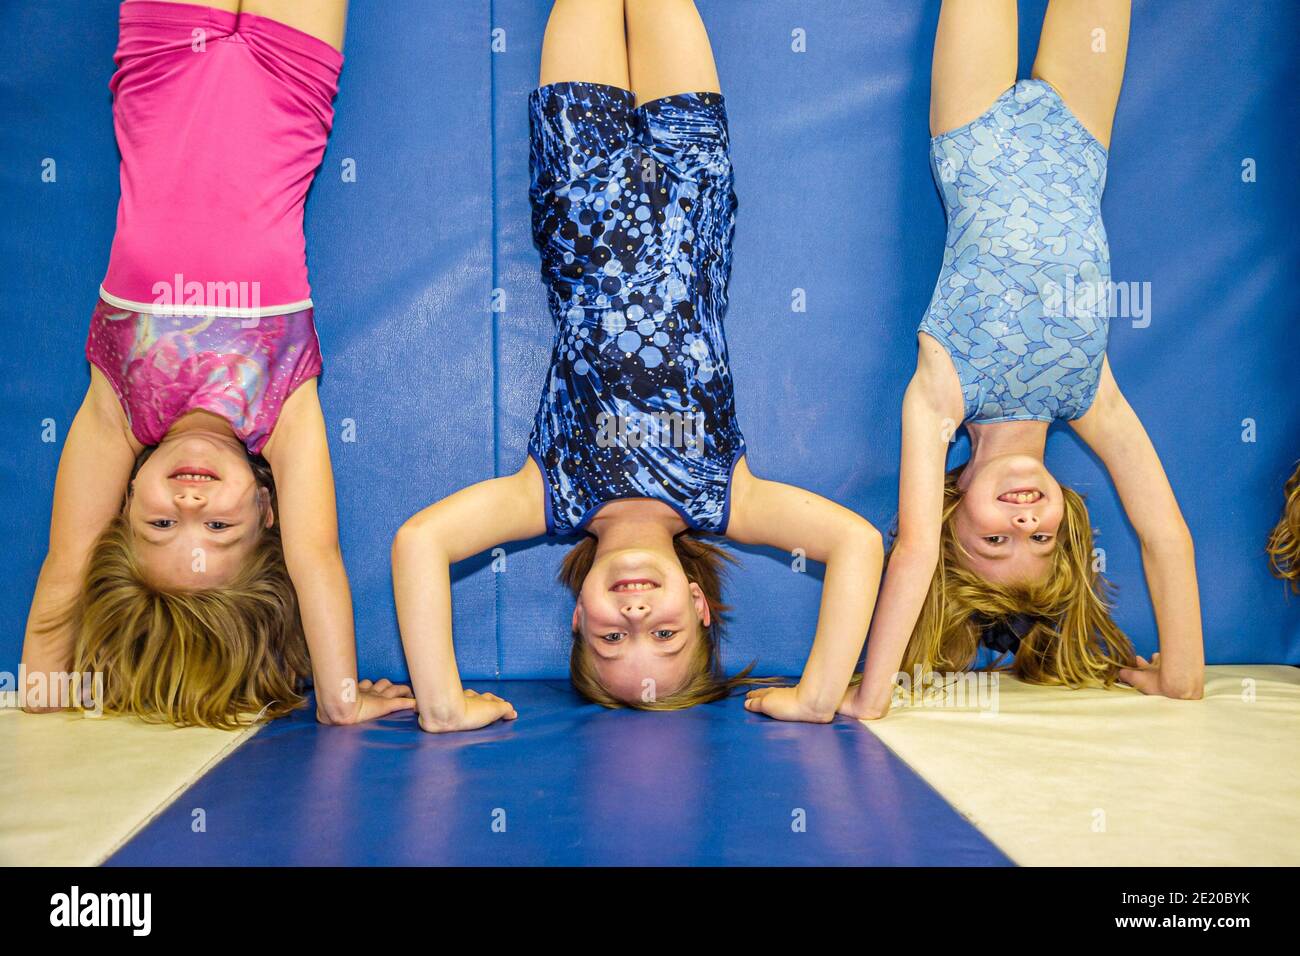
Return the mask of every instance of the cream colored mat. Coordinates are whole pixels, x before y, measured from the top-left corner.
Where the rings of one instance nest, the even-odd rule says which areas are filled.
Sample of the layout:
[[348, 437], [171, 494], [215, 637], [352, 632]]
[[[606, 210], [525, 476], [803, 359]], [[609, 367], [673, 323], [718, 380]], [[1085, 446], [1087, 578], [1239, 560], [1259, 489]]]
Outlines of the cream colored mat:
[[1300, 865], [1300, 670], [1282, 665], [1208, 667], [1205, 698], [1197, 703], [1144, 696], [1130, 689], [1073, 691], [1025, 685], [1002, 676], [998, 685], [996, 715], [982, 716], [974, 710], [945, 707], [896, 708], [885, 720], [862, 722], [1017, 863], [1032, 865]]
[[86, 718], [68, 713], [26, 715], [11, 704], [14, 694], [0, 712], [0, 865], [98, 865], [207, 770], [256, 732], [257, 725], [237, 732], [152, 725], [133, 718]]

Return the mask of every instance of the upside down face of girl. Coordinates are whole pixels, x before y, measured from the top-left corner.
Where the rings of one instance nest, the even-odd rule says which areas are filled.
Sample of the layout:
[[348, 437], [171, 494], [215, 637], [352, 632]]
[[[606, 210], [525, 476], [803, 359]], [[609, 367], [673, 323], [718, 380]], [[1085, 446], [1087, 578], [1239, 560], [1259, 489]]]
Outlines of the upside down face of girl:
[[723, 698], [734, 688], [749, 683], [749, 667], [731, 679], [724, 676], [719, 649], [726, 607], [721, 596], [723, 564], [731, 559], [724, 551], [690, 532], [674, 536], [665, 547], [598, 548], [597, 539], [589, 538], [575, 546], [565, 560], [559, 576], [575, 597], [570, 660], [571, 681], [584, 698], [611, 708], [626, 706], [646, 710], [676, 710]]
[[574, 611], [573, 628], [584, 640], [586, 653], [597, 678], [609, 693], [625, 702], [675, 693], [688, 681], [703, 630], [711, 624], [710, 606], [698, 583], [689, 581], [677, 557], [650, 550], [625, 549], [598, 555], [584, 581]]
[[89, 560], [82, 595], [71, 615], [75, 628], [74, 670], [104, 674], [102, 709], [107, 714], [132, 714], [146, 720], [232, 729], [252, 715], [279, 717], [302, 705], [302, 684], [311, 671], [297, 603], [274, 518], [274, 487], [268, 466], [251, 459], [238, 440], [216, 428], [196, 427], [184, 420], [139, 461], [126, 505], [97, 539]]
[[131, 484], [126, 510], [136, 557], [147, 579], [158, 588], [197, 589], [227, 585], [244, 566], [265, 529], [275, 523], [268, 489], [258, 484], [243, 444], [232, 434], [201, 425], [171, 431], [140, 466]]
[[1041, 461], [1030, 455], [1009, 453], [963, 469], [957, 485], [962, 497], [952, 515], [953, 529], [961, 548], [962, 565], [985, 579], [1001, 584], [1040, 583], [1052, 572], [1058, 532], [1065, 514], [1063, 490]]
[[[1021, 621], [1016, 646], [996, 648], [1012, 655], [1009, 668], [1017, 678], [1033, 683], [1072, 686], [1109, 686], [1118, 679], [1120, 668], [1135, 666], [1133, 645], [1112, 619], [1108, 597], [1109, 586], [1094, 564], [1092, 531], [1083, 497], [1056, 482], [1033, 456], [1027, 462], [988, 460], [982, 474], [963, 464], [946, 474], [939, 561], [900, 669], [904, 672], [957, 672], [973, 666], [982, 641], [995, 636], [985, 628], [993, 622]], [[982, 544], [976, 528], [1015, 537], [1027, 557], [1006, 559], [975, 556], [969, 552]], [[1032, 494], [1023, 495], [1026, 505], [998, 500], [1009, 491], [1024, 491], [1026, 480], [1039, 481], [1043, 497], [1031, 502]], [[1032, 529], [1049, 529], [1053, 541], [1042, 555], [1035, 554]], [[1010, 570], [1019, 561], [1036, 574], [1020, 578]], [[1000, 580], [983, 572], [987, 566], [1007, 576]]]

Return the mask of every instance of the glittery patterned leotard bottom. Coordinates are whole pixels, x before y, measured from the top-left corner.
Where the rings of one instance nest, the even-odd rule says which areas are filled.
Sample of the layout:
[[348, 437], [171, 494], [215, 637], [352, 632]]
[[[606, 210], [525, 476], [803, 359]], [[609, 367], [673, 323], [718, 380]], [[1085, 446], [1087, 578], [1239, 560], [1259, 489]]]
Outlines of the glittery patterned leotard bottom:
[[158, 445], [179, 417], [199, 409], [223, 417], [251, 453], [258, 454], [269, 439], [286, 400], [298, 386], [321, 373], [321, 358], [311, 309], [283, 315], [249, 318], [164, 316], [121, 309], [101, 300], [93, 313], [86, 346], [87, 359], [104, 374], [115, 391], [137, 439], [145, 446]]

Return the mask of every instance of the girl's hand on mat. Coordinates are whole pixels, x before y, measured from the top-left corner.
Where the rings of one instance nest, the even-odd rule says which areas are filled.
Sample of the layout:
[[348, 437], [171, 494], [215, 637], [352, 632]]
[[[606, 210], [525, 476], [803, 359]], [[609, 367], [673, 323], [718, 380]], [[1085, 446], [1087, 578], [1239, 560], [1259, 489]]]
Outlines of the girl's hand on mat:
[[1119, 680], [1146, 694], [1163, 696], [1175, 699], [1201, 699], [1204, 692], [1200, 680], [1190, 692], [1186, 687], [1172, 687], [1167, 671], [1162, 671], [1160, 667], [1160, 655], [1157, 651], [1149, 662], [1138, 655], [1136, 668], [1120, 668]]
[[333, 707], [327, 710], [323, 705], [319, 693], [317, 699], [317, 721], [324, 724], [343, 725], [359, 723], [379, 718], [397, 712], [416, 709], [416, 702], [410, 686], [393, 684], [385, 678], [375, 683], [367, 679], [356, 683], [356, 700], [341, 707]]
[[1150, 662], [1138, 655], [1136, 659], [1138, 666], [1133, 668], [1121, 668], [1119, 672], [1119, 680], [1146, 694], [1153, 695], [1161, 695], [1160, 684], [1159, 653], [1155, 653]]
[[746, 710], [755, 713], [761, 713], [778, 720], [823, 723], [830, 723], [835, 717], [835, 711], [814, 710], [800, 697], [798, 686], [793, 687], [766, 687], [748, 691], [745, 703]]
[[511, 704], [494, 694], [488, 693], [482, 694], [470, 689], [464, 689], [464, 708], [450, 714], [437, 716], [423, 711], [419, 716], [419, 724], [422, 730], [432, 733], [444, 733], [479, 729], [501, 720], [513, 720], [517, 718], [517, 713]]
[[893, 697], [886, 697], [883, 706], [878, 705], [868, 700], [861, 690], [862, 685], [848, 687], [838, 712], [843, 715], [857, 719], [874, 720], [883, 718], [888, 714]]

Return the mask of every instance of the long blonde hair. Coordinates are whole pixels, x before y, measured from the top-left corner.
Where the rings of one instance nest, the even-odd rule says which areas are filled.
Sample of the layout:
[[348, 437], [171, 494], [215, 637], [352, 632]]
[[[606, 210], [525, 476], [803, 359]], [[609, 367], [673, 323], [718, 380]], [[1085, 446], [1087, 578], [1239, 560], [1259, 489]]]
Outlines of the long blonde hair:
[[[689, 531], [673, 538], [674, 549], [688, 580], [698, 584], [709, 604], [711, 623], [706, 627], [700, 622], [701, 633], [691, 660], [691, 675], [683, 686], [670, 695], [652, 700], [624, 701], [610, 693], [600, 682], [591, 658], [591, 651], [579, 630], [573, 630], [570, 657], [570, 675], [573, 686], [585, 699], [611, 709], [626, 707], [655, 711], [679, 710], [722, 699], [739, 687], [772, 683], [774, 679], [749, 677], [753, 663], [733, 677], [726, 677], [721, 660], [720, 645], [730, 607], [721, 601], [726, 565], [737, 563], [728, 552]], [[595, 558], [597, 540], [589, 536], [572, 548], [562, 563], [558, 578], [577, 599]]]
[[[248, 723], [250, 716], [279, 717], [303, 704], [302, 688], [310, 668], [295, 592], [286, 568], [278, 526], [263, 528], [249, 558], [231, 583], [202, 590], [162, 588], [150, 582], [137, 560], [126, 512], [117, 514], [96, 542], [89, 558], [81, 595], [67, 617], [75, 632], [74, 673], [102, 673], [103, 695], [98, 703], [106, 714], [131, 714], [151, 722], [233, 729]], [[252, 461], [258, 483], [273, 490], [268, 467]]]
[[955, 532], [954, 517], [963, 495], [957, 484], [965, 465], [946, 474], [939, 561], [901, 666], [904, 673], [954, 672], [969, 669], [976, 659], [984, 625], [1020, 617], [1032, 620], [1006, 670], [1028, 683], [1076, 687], [1113, 685], [1121, 667], [1136, 665], [1133, 645], [1111, 618], [1109, 596], [1112, 586], [1093, 566], [1092, 530], [1083, 497], [1063, 486], [1064, 512], [1052, 557], [1052, 568], [1044, 581], [1031, 584], [1001, 584], [985, 580], [961, 564], [963, 550]]
[[1300, 594], [1300, 464], [1285, 485], [1285, 501], [1281, 518], [1269, 537], [1267, 548], [1271, 570], [1278, 577], [1289, 582], [1293, 591]]

